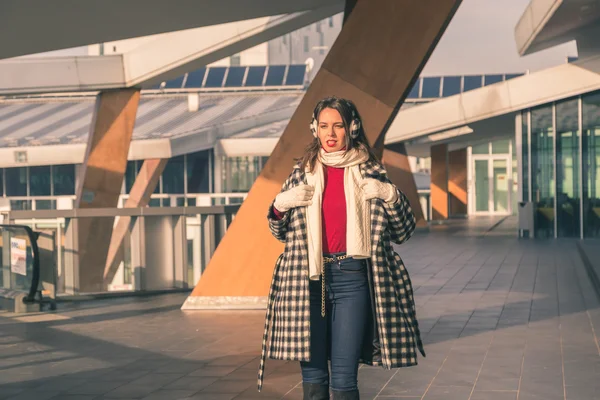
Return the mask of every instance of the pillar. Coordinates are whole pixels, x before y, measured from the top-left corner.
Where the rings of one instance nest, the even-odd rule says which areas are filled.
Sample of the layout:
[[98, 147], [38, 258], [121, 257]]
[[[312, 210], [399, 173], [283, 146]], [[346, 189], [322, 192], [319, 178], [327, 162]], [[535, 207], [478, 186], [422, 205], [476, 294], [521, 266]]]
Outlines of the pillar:
[[[129, 196], [123, 208], [131, 208], [146, 207], [148, 204], [169, 159], [149, 159], [144, 161], [140, 170], [130, 191]], [[119, 267], [124, 258], [124, 253], [123, 242], [129, 237], [131, 217], [118, 217], [113, 229], [104, 271], [104, 284], [107, 285], [112, 282]]]
[[[127, 158], [134, 127], [140, 94], [138, 89], [124, 89], [99, 93], [97, 98], [84, 161], [80, 174], [76, 195], [75, 208], [117, 208], [127, 162]], [[77, 218], [76, 227], [79, 274], [76, 291], [84, 292], [104, 291], [104, 270], [112, 233], [114, 218], [108, 217]]]
[[467, 201], [467, 148], [454, 151], [448, 152], [448, 180], [449, 209], [450, 216], [463, 216], [468, 214]]
[[448, 218], [449, 214], [448, 185], [448, 157], [447, 144], [439, 144], [431, 147], [431, 173], [430, 192], [432, 208], [432, 220], [444, 220]]
[[399, 143], [385, 147], [382, 160], [390, 179], [407, 197], [412, 208], [417, 221], [417, 227], [428, 227], [427, 222], [424, 216], [419, 197], [417, 186], [412, 172], [404, 143]]
[[228, 297], [229, 303], [242, 296], [241, 302], [253, 297], [267, 295], [274, 264], [284, 247], [270, 235], [266, 218], [268, 208], [292, 168], [295, 158], [301, 157], [304, 147], [313, 139], [308, 127], [314, 106], [322, 98], [332, 95], [352, 99], [360, 111], [370, 143], [376, 145], [381, 155], [385, 133], [459, 5], [461, 0], [358, 0], [351, 11], [337, 39], [299, 105], [260, 175], [255, 182], [234, 220], [215, 252], [202, 278], [183, 308], [202, 307], [203, 298], [214, 304], [214, 297]]

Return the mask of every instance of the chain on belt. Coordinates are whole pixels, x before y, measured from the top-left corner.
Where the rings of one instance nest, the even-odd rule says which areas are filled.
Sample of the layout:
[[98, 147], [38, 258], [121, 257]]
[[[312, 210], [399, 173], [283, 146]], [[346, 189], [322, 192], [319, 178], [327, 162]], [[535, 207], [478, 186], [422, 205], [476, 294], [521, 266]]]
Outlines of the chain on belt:
[[323, 257], [323, 263], [321, 275], [321, 282], [322, 286], [321, 295], [321, 316], [325, 318], [326, 303], [325, 274], [325, 265], [335, 262], [339, 262], [340, 261], [352, 257], [348, 255], [343, 256], [335, 257]]

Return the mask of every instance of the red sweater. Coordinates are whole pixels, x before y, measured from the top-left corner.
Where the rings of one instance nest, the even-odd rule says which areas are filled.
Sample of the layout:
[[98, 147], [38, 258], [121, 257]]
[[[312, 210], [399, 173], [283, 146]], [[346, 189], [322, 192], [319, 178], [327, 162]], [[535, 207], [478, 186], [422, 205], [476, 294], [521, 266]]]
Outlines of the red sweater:
[[[324, 187], [322, 199], [322, 249], [323, 253], [333, 253], [346, 252], [346, 229], [347, 223], [345, 194], [344, 189], [344, 169], [331, 167], [327, 166], [324, 175]], [[274, 208], [274, 212], [278, 218], [282, 218], [283, 214]]]

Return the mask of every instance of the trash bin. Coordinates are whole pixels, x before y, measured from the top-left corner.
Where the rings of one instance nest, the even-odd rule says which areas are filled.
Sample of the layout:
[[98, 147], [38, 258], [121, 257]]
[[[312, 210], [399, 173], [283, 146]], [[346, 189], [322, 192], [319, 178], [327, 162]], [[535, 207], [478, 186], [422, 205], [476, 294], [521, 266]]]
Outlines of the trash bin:
[[534, 237], [534, 211], [532, 202], [518, 202], [518, 223], [519, 237], [525, 238]]

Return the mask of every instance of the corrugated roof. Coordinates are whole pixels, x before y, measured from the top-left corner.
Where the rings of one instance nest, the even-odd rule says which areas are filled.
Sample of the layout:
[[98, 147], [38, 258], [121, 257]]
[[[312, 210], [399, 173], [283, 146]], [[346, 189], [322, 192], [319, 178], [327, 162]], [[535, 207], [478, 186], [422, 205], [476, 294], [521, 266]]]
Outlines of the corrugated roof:
[[[173, 138], [192, 135], [202, 130], [222, 124], [255, 117], [286, 108], [296, 109], [303, 93], [272, 93], [254, 94], [245, 93], [235, 94], [200, 94], [199, 109], [193, 112], [188, 111], [188, 94], [174, 94], [155, 96], [142, 96], [137, 115], [133, 136], [133, 140], [141, 140], [163, 138]], [[86, 98], [58, 99], [15, 100], [0, 102], [0, 147], [33, 146], [86, 143], [90, 128], [94, 106], [94, 97]], [[282, 127], [278, 132], [279, 136], [287, 123], [287, 119], [274, 124]]]

